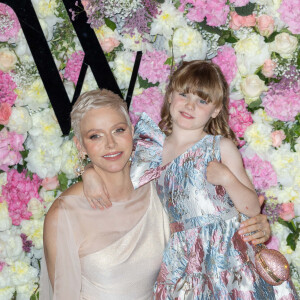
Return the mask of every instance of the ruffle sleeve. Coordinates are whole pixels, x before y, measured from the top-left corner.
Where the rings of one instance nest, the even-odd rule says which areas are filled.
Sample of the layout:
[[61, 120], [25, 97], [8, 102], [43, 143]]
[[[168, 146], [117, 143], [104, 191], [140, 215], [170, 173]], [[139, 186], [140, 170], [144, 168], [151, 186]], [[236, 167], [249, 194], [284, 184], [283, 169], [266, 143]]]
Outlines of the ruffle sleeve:
[[135, 189], [159, 177], [162, 169], [161, 165], [162, 161], [162, 156], [163, 144], [166, 136], [160, 129], [156, 123], [145, 113], [142, 113], [141, 117], [135, 127], [134, 142], [134, 146], [135, 152], [132, 160], [131, 171], [131, 178], [133, 185]]

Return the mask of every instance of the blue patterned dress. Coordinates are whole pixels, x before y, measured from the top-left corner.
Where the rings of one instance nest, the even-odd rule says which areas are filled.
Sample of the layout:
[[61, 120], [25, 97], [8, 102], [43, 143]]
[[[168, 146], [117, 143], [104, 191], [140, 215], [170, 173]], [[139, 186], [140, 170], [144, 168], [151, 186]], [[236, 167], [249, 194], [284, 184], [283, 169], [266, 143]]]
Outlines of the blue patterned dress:
[[[171, 237], [164, 251], [163, 260], [154, 290], [154, 298], [171, 300], [208, 299], [257, 299], [270, 300], [274, 299], [289, 300], [298, 299], [297, 295], [291, 282], [286, 282], [276, 288], [268, 284], [256, 273], [252, 260], [254, 255], [252, 247], [243, 241], [237, 232], [240, 224], [239, 214], [235, 208], [225, 189], [220, 186], [215, 186], [207, 182], [205, 174], [208, 162], [213, 159], [212, 155], [213, 135], [207, 135], [167, 165], [162, 166], [162, 153], [165, 136], [158, 127], [147, 115], [143, 114], [135, 129], [135, 153], [132, 164], [131, 173], [132, 183], [137, 187], [155, 179], [158, 194], [169, 217], [171, 233]], [[215, 157], [220, 160], [219, 143], [221, 136], [215, 136]]]

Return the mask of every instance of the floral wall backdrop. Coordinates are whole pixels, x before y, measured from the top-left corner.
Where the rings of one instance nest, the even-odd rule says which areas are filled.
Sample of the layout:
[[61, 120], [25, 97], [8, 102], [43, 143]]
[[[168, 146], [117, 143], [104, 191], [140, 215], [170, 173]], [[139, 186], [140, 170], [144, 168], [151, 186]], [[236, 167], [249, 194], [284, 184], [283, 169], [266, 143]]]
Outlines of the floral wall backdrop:
[[[157, 123], [165, 89], [170, 73], [182, 60], [211, 59], [220, 66], [230, 86], [230, 125], [239, 139], [240, 149], [247, 170], [264, 205], [263, 212], [268, 215], [272, 228], [272, 236], [267, 246], [281, 251], [291, 264], [291, 275], [296, 287], [300, 292], [300, 256], [299, 245], [300, 224], [300, 83], [299, 79], [300, 57], [299, 45], [300, 35], [300, 0], [178, 0], [174, 1], [134, 0], [85, 0], [76, 3], [88, 17], [88, 21], [96, 34], [120, 88], [125, 97], [133, 67], [136, 51], [142, 50], [143, 54], [130, 111], [132, 120], [136, 122], [141, 112], [145, 110]], [[44, 216], [56, 197], [76, 180], [74, 169], [78, 162], [71, 135], [63, 136], [16, 16], [11, 8], [0, 2], [0, 222], [0, 299], [38, 299], [40, 260], [43, 252], [42, 235]], [[36, 12], [69, 96], [72, 100], [84, 54], [61, 0], [32, 0]], [[98, 87], [89, 69], [83, 87], [84, 92]], [[72, 15], [76, 22], [76, 12]]]

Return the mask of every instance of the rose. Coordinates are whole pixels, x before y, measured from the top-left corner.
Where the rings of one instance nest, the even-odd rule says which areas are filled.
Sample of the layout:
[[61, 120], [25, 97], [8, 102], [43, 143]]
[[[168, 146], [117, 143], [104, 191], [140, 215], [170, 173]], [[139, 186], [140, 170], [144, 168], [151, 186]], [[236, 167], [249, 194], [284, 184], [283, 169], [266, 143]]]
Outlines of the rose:
[[277, 65], [276, 62], [272, 61], [271, 59], [267, 59], [264, 63], [262, 69], [262, 73], [264, 76], [269, 78], [273, 76], [274, 74], [274, 69], [275, 69]]
[[0, 124], [7, 125], [11, 114], [12, 112], [11, 106], [7, 103], [0, 103]]
[[274, 19], [270, 16], [266, 15], [262, 15], [258, 17], [256, 21], [257, 21], [257, 25], [260, 33], [262, 36], [268, 36], [273, 33], [274, 29]]
[[29, 202], [28, 203], [27, 210], [32, 213], [31, 218], [36, 219], [40, 219], [44, 214], [44, 208], [41, 202], [36, 198], [31, 198]]
[[100, 41], [100, 44], [103, 50], [103, 51], [108, 53], [112, 51], [115, 47], [118, 47], [120, 43], [117, 39], [110, 37], [108, 38], [106, 38]]
[[2, 72], [7, 72], [13, 69], [17, 60], [17, 58], [15, 54], [13, 52], [6, 48], [2, 49], [0, 49], [0, 70], [4, 71]]
[[286, 136], [283, 131], [284, 130], [277, 130], [273, 132], [272, 132], [271, 136], [272, 140], [272, 143], [273, 147], [279, 147], [282, 143], [282, 142], [286, 137]]
[[238, 15], [235, 11], [229, 13], [231, 18], [228, 26], [234, 30], [237, 30], [241, 28], [239, 27], [248, 27], [255, 26], [256, 23], [255, 16], [256, 15], [242, 16]]
[[281, 205], [279, 214], [282, 219], [286, 221], [289, 221], [295, 217], [294, 208], [294, 204], [292, 203], [285, 203], [281, 204]]
[[264, 81], [261, 80], [258, 76], [253, 74], [254, 75], [249, 75], [244, 79], [242, 81], [241, 85], [241, 89], [245, 97], [246, 103], [248, 104], [259, 98], [260, 94], [264, 91], [267, 91], [267, 87], [265, 85]]
[[58, 177], [56, 176], [52, 177], [47, 177], [43, 179], [42, 184], [43, 188], [46, 190], [55, 190], [58, 186], [59, 184]]
[[274, 42], [271, 43], [271, 50], [278, 53], [284, 58], [290, 58], [295, 50], [296, 50], [298, 42], [296, 37], [293, 36], [287, 33], [283, 32], [283, 33], [278, 34], [275, 38]]

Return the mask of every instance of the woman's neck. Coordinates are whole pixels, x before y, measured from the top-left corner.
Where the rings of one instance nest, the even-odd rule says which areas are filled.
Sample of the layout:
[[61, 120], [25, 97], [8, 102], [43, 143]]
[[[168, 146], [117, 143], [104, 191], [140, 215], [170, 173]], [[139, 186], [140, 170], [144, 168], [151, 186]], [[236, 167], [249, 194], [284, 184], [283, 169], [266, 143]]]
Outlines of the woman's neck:
[[106, 172], [97, 168], [95, 168], [95, 170], [101, 177], [105, 184], [108, 193], [110, 197], [110, 201], [115, 202], [122, 202], [130, 200], [131, 198], [132, 193], [134, 190], [131, 180], [130, 175], [130, 168], [129, 163], [122, 171], [118, 172]]

